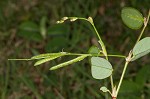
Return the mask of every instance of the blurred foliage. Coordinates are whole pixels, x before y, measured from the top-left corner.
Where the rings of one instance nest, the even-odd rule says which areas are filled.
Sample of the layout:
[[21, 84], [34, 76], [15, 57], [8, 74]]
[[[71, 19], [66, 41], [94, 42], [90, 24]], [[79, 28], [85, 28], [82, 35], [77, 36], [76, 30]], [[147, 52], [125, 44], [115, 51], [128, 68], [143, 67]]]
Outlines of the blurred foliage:
[[[79, 21], [72, 23], [68, 22], [60, 25], [55, 24], [61, 17], [68, 16], [93, 17], [95, 23], [98, 30], [107, 46], [108, 52], [110, 53], [123, 54], [127, 55], [129, 51], [134, 44], [140, 30], [136, 31], [132, 30], [128, 28], [122, 23], [120, 14], [121, 8], [125, 6], [129, 6], [134, 7], [140, 11], [145, 15], [147, 15], [148, 10], [150, 7], [150, 0], [114, 0], [116, 1], [108, 0], [0, 0], [0, 63], [0, 93], [1, 99], [34, 99], [32, 98], [42, 99], [104, 99], [104, 96], [99, 89], [105, 82], [102, 80], [94, 80], [91, 76], [90, 70], [90, 66], [87, 60], [59, 70], [53, 71], [49, 71], [49, 67], [55, 65], [60, 62], [67, 60], [70, 57], [64, 57], [66, 58], [56, 60], [38, 67], [33, 67], [33, 62], [19, 61], [7, 61], [8, 58], [28, 58], [32, 56], [40, 53], [53, 52], [59, 52], [63, 51], [70, 52], [78, 52], [83, 53], [87, 52], [91, 45], [97, 45], [96, 38], [91, 27], [87, 22]], [[139, 61], [131, 63], [127, 71], [118, 99], [150, 99], [150, 67], [149, 56], [140, 59]], [[110, 60], [114, 66], [115, 71], [114, 78], [117, 82], [119, 78], [122, 71], [122, 62], [125, 61], [112, 58]], [[144, 35], [150, 36], [148, 33], [150, 26], [149, 24], [148, 27]]]

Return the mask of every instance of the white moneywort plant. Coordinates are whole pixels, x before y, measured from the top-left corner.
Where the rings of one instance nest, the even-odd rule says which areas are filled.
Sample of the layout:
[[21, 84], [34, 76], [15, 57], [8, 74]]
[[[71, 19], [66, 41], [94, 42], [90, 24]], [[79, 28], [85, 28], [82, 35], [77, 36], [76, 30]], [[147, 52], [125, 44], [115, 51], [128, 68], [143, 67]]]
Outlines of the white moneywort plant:
[[[79, 53], [71, 53], [67, 52], [51, 53], [42, 54], [35, 56], [34, 56], [29, 59], [8, 59], [11, 60], [37, 60], [37, 62], [33, 65], [36, 66], [40, 65], [48, 61], [50, 61], [60, 57], [67, 56], [76, 56], [78, 57], [71, 60], [57, 65], [50, 68], [50, 70], [55, 70], [61, 68], [79, 61], [81, 61], [87, 57], [91, 57], [90, 62], [91, 60], [91, 71], [93, 78], [98, 79], [104, 79], [108, 77], [110, 77], [111, 90], [110, 90], [104, 86], [103, 86], [99, 89], [104, 92], [108, 92], [111, 95], [112, 99], [117, 99], [118, 94], [127, 68], [129, 63], [136, 60], [150, 52], [150, 37], [146, 37], [142, 39], [141, 38], [148, 23], [150, 15], [150, 9], [147, 17], [143, 17], [143, 15], [137, 10], [133, 8], [129, 7], [124, 7], [121, 12], [121, 16], [124, 23], [126, 25], [130, 28], [133, 29], [138, 29], [142, 27], [143, 25], [143, 28], [135, 44], [128, 54], [128, 56], [120, 55], [113, 55], [108, 54], [104, 43], [103, 42], [95, 26], [92, 18], [91, 17], [87, 18], [75, 17], [64, 17], [59, 21], [57, 21], [57, 24], [60, 24], [66, 21], [67, 20], [71, 20], [69, 21], [73, 22], [77, 20], [83, 20], [89, 22], [92, 26], [98, 38], [98, 43], [100, 44], [101, 48], [99, 48], [95, 46], [93, 46], [90, 48], [88, 53], [81, 54]], [[118, 85], [114, 85], [113, 80], [112, 74], [113, 72], [113, 67], [109, 61], [109, 57], [115, 57], [124, 58], [125, 60], [125, 62], [121, 77], [120, 78]], [[106, 58], [101, 58], [104, 57]]]

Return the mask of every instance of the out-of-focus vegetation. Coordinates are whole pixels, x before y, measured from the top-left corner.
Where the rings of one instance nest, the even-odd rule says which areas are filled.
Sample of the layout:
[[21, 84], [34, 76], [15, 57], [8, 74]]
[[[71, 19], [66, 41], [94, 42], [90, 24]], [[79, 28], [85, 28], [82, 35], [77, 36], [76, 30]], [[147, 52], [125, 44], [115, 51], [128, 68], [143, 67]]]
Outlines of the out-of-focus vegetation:
[[[36, 67], [33, 66], [33, 62], [19, 61], [8, 61], [7, 58], [28, 58], [32, 56], [40, 53], [53, 52], [59, 52], [63, 51], [70, 52], [76, 52], [85, 53], [92, 44], [97, 45], [96, 38], [89, 24], [82, 21], [78, 21], [74, 23], [55, 24], [61, 17], [68, 16], [93, 17], [96, 26], [103, 39], [106, 44], [109, 53], [124, 54], [128, 55], [128, 52], [135, 43], [140, 30], [136, 31], [128, 28], [122, 23], [120, 14], [121, 12], [121, 8], [125, 6], [129, 6], [137, 8], [143, 15], [147, 15], [148, 10], [150, 7], [150, 0], [114, 0], [116, 1], [110, 0], [0, 0], [0, 70], [0, 93], [1, 99], [31, 99], [35, 98], [40, 99], [104, 99], [104, 94], [99, 94], [102, 92], [98, 89], [101, 85], [106, 84], [103, 80], [96, 80], [92, 78], [90, 71], [90, 67], [88, 59], [78, 63], [72, 65], [65, 68], [54, 71], [49, 71], [50, 66], [56, 65], [59, 62], [63, 61], [68, 60], [68, 57], [59, 59], [55, 61], [52, 61], [43, 65]], [[150, 65], [149, 56], [145, 56], [139, 60], [130, 64], [130, 66], [128, 67], [118, 99], [150, 99]], [[116, 82], [119, 79], [121, 74], [124, 60], [120, 60], [116, 58], [110, 58], [110, 60], [114, 66], [115, 78], [114, 78]], [[150, 25], [149, 23], [144, 35], [150, 36]]]

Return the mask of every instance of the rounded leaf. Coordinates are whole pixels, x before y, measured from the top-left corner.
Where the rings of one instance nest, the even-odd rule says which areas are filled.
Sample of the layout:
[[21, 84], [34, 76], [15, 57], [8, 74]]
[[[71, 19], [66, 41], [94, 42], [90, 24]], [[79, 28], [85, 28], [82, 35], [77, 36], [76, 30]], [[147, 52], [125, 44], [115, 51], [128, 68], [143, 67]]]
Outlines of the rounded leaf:
[[141, 40], [134, 46], [133, 51], [133, 56], [131, 60], [132, 61], [133, 61], [149, 53], [150, 53], [150, 37], [147, 37]]
[[99, 53], [102, 52], [99, 48], [95, 46], [91, 46], [89, 50], [88, 49], [88, 53], [93, 55], [94, 56], [98, 56]]
[[142, 14], [137, 10], [134, 8], [128, 7], [126, 7], [122, 9], [121, 14], [122, 19], [125, 25], [126, 24], [129, 28], [134, 29], [139, 29], [142, 25], [144, 23], [144, 19]]
[[112, 64], [111, 66], [110, 62], [103, 58], [97, 57], [92, 57], [91, 60], [91, 66], [92, 64], [91, 70], [93, 78], [98, 79], [103, 79], [109, 77], [112, 73], [113, 69], [112, 68]]
[[99, 89], [104, 92], [108, 92], [109, 90], [104, 86], [103, 86]]

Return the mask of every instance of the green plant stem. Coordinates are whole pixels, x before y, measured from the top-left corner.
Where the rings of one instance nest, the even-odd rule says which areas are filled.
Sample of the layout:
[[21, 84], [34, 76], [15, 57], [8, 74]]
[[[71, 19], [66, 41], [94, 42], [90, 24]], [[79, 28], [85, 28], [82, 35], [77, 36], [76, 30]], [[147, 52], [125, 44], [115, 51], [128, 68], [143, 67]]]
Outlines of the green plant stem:
[[92, 27], [93, 25], [94, 30], [98, 37], [101, 42], [102, 42], [102, 40], [94, 24], [95, 23], [91, 23]]
[[[88, 21], [90, 20], [84, 19], [86, 20], [91, 23], [91, 24], [93, 27], [95, 32], [98, 37], [99, 41], [98, 41], [100, 44], [102, 48], [104, 56], [105, 56], [108, 61], [108, 57], [106, 48], [97, 30], [93, 22]], [[113, 78], [111, 74], [110, 78], [111, 84], [112, 90], [114, 86], [113, 82]]]
[[[81, 55], [94, 56], [91, 54], [84, 54], [74, 53], [70, 53], [65, 55]], [[113, 55], [111, 54], [106, 56], [113, 57], [126, 58], [126, 56], [120, 55]], [[104, 56], [106, 55], [100, 54], [96, 55], [99, 56]], [[107, 58], [106, 58], [107, 60], [109, 59]]]
[[[90, 16], [88, 19], [79, 17], [67, 17], [70, 19], [76, 19], [74, 20], [78, 19], [88, 21], [92, 26], [93, 27], [96, 34], [99, 40], [98, 42], [99, 42], [102, 48], [103, 53], [107, 60], [108, 60], [108, 57], [106, 48], [97, 30], [95, 26], [92, 18]], [[113, 83], [113, 79], [111, 74], [110, 79], [112, 88], [112, 90], [114, 86]], [[113, 56], [113, 55], [112, 54], [112, 56]]]
[[36, 60], [34, 59], [9, 59], [7, 60], [12, 60], [23, 61]]
[[96, 34], [99, 40], [102, 42], [102, 40], [95, 26], [93, 22], [91, 23], [88, 19], [84, 18], [79, 18], [77, 19], [88, 21], [92, 26], [93, 27]]
[[[127, 60], [126, 63], [125, 63], [123, 71], [118, 85], [116, 92], [116, 99], [118, 94], [118, 93], [120, 89], [124, 76], [128, 65], [130, 61], [130, 58], [128, 62]], [[145, 30], [145, 28], [146, 28], [149, 21], [150, 14], [150, 10], [149, 9], [148, 16], [144, 21], [144, 26], [135, 44], [136, 45], [140, 40]], [[132, 51], [131, 51], [128, 57], [131, 58], [132, 54]]]
[[116, 97], [117, 97], [119, 90], [123, 80], [127, 67], [129, 63], [127, 60], [126, 63], [125, 63], [123, 71], [118, 85], [116, 92]]
[[[111, 74], [110, 79], [111, 85], [112, 91], [114, 87], [113, 78]], [[109, 55], [105, 56], [106, 60], [110, 61], [108, 59], [108, 56]], [[111, 94], [110, 93], [110, 95], [111, 95]]]
[[[78, 19], [85, 20], [89, 22], [92, 26], [93, 27], [96, 34], [99, 40], [98, 42], [99, 42], [102, 48], [103, 53], [107, 60], [108, 60], [108, 57], [106, 48], [97, 30], [95, 26], [92, 18], [89, 20], [90, 16], [88, 19], [84, 18], [80, 18], [76, 17]], [[114, 85], [113, 84], [113, 79], [111, 74], [110, 78], [112, 90], [113, 90]], [[72, 16], [72, 18], [73, 18], [73, 17]]]
[[150, 10], [149, 9], [148, 17], [147, 17], [145, 21], [144, 19], [144, 26], [136, 42], [137, 45], [138, 42], [141, 38], [145, 30], [145, 28], [146, 28], [149, 21], [150, 14]]
[[[70, 56], [68, 55], [72, 56], [70, 55], [74, 56], [85, 55], [90, 56], [94, 56], [91, 54], [85, 54], [73, 53], [67, 53], [66, 55]], [[125, 58], [126, 58], [126, 56], [120, 55], [110, 55], [112, 54], [106, 56], [112, 57]], [[36, 60], [34, 59], [9, 59], [7, 60], [12, 60], [25, 61]], [[100, 54], [96, 55], [99, 56], [104, 56], [106, 55]]]
[[110, 57], [115, 57], [126, 58], [126, 56], [120, 55], [106, 55]]
[[[76, 17], [78, 19], [88, 21], [92, 26], [99, 40], [99, 42], [105, 55], [107, 55], [107, 52], [104, 44], [95, 26], [93, 22], [91, 22], [87, 19], [86, 18]], [[74, 17], [70, 17], [68, 18], [72, 18]]]
[[114, 87], [113, 79], [113, 76], [111, 74], [110, 78], [111, 84], [112, 91]]
[[[94, 29], [99, 39], [99, 42], [102, 48], [103, 52], [103, 53], [105, 56], [108, 61], [108, 57], [106, 48], [97, 30], [94, 24], [95, 23], [92, 23], [90, 22]], [[114, 86], [112, 74], [110, 77], [110, 80], [112, 91]]]

